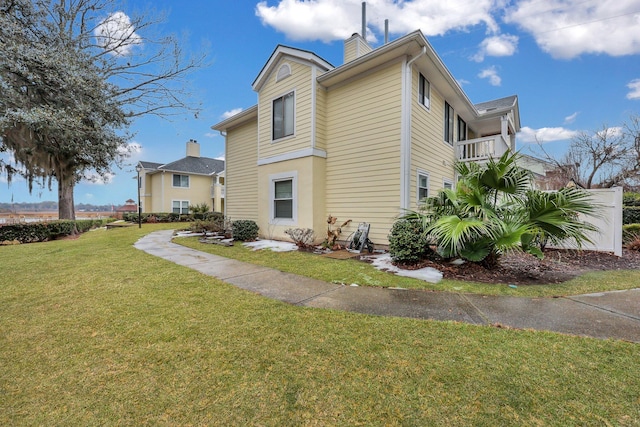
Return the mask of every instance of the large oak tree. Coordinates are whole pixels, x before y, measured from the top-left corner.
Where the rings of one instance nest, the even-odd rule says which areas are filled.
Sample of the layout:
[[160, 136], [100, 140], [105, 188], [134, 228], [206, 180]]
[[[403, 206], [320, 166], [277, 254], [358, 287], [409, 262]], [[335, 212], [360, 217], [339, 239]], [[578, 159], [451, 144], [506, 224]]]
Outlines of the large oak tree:
[[31, 189], [34, 181], [51, 186], [52, 180], [58, 183], [59, 218], [74, 219], [73, 187], [88, 174], [106, 176], [127, 150], [128, 126], [135, 117], [151, 114], [162, 116], [182, 111], [194, 111], [188, 103], [183, 79], [189, 72], [202, 66], [203, 56], [186, 59], [176, 38], [172, 36], [150, 39], [141, 35], [158, 23], [143, 16], [132, 18], [116, 10], [113, 2], [108, 0], [0, 0], [0, 151], [10, 151], [16, 164], [6, 163], [1, 165], [8, 177], [16, 173], [25, 175]]

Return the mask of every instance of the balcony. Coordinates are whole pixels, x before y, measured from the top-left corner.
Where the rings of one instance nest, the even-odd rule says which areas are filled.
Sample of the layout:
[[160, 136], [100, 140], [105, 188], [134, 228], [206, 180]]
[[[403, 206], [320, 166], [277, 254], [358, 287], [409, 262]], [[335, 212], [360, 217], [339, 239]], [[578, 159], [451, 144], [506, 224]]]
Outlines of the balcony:
[[220, 198], [223, 199], [225, 198], [225, 186], [222, 184], [215, 184], [210, 187], [210, 195], [212, 199]]
[[463, 141], [459, 141], [456, 145], [457, 160], [464, 162], [480, 162], [485, 161], [491, 158], [498, 158], [508, 151], [509, 151], [509, 146], [501, 135], [494, 135]]

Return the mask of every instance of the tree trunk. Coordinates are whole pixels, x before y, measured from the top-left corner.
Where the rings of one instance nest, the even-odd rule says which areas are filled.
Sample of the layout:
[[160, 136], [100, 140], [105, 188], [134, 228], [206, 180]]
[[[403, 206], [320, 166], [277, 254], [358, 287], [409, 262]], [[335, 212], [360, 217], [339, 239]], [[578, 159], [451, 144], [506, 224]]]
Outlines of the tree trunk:
[[58, 216], [60, 220], [66, 219], [69, 220], [75, 220], [75, 213], [73, 192], [74, 186], [73, 177], [59, 176], [57, 177], [58, 183], [58, 203], [59, 211]]

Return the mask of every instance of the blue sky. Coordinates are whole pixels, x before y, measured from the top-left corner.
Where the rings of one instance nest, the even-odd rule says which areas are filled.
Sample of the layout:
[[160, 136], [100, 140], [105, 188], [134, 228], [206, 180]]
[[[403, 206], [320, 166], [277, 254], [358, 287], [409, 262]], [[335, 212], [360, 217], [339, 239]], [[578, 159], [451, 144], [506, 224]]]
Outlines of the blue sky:
[[[443, 3], [429, 0], [375, 0], [367, 2], [367, 38], [374, 47], [381, 45], [384, 38], [384, 20], [389, 19], [390, 40], [418, 29], [422, 30], [453, 75], [460, 83], [472, 102], [477, 103], [515, 94], [519, 96], [522, 130], [518, 136], [518, 148], [525, 151], [535, 146], [536, 137], [550, 152], [561, 156], [575, 132], [600, 130], [604, 126], [618, 126], [632, 115], [640, 113], [640, 2], [636, 0], [452, 0]], [[139, 119], [132, 127], [134, 153], [122, 169], [116, 168], [109, 182], [81, 182], [75, 188], [75, 203], [122, 205], [127, 198], [137, 199], [133, 165], [139, 160], [166, 163], [185, 156], [185, 142], [193, 138], [201, 144], [201, 155], [218, 158], [224, 156], [224, 138], [210, 128], [230, 114], [257, 104], [257, 95], [251, 90], [251, 84], [277, 45], [281, 44], [313, 51], [335, 66], [342, 65], [343, 40], [361, 29], [361, 0], [324, 0], [304, 1], [194, 0], [180, 3], [168, 0], [130, 1], [112, 11], [132, 15], [153, 8], [166, 12], [166, 21], [155, 29], [161, 33], [175, 33], [184, 38], [184, 49], [188, 52], [207, 51], [209, 66], [191, 75], [189, 85], [195, 102], [203, 104], [199, 116], [183, 115], [168, 121], [154, 117]], [[35, 186], [31, 196], [24, 181], [15, 176], [11, 186], [3, 176], [0, 180], [0, 202], [21, 202], [58, 199], [56, 193]]]

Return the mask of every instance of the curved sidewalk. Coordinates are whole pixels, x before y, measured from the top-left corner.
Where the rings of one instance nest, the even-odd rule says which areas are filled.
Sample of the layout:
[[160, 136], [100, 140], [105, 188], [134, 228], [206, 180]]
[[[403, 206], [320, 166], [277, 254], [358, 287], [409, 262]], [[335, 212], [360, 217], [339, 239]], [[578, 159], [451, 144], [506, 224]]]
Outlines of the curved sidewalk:
[[640, 343], [640, 289], [554, 298], [532, 298], [495, 296], [367, 287], [354, 287], [335, 284], [279, 271], [202, 252], [173, 243], [171, 230], [151, 232], [133, 245], [138, 249], [222, 280], [243, 289], [296, 305], [342, 310], [368, 314], [463, 322], [481, 325], [498, 325], [512, 328], [545, 330], [604, 339], [608, 338], [619, 339]]

